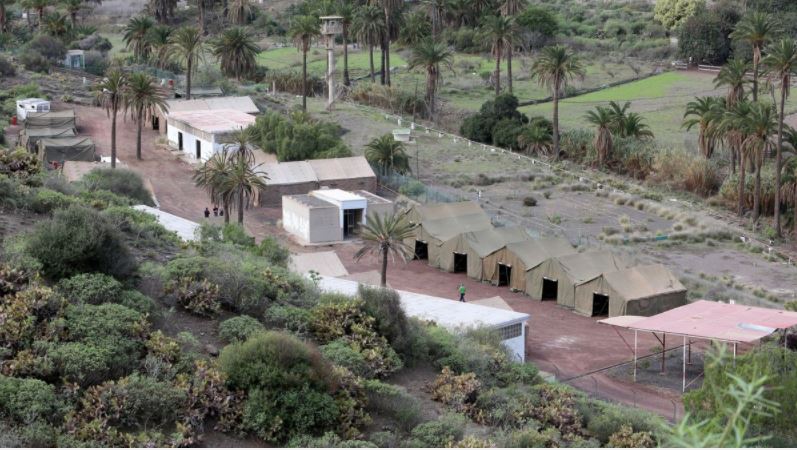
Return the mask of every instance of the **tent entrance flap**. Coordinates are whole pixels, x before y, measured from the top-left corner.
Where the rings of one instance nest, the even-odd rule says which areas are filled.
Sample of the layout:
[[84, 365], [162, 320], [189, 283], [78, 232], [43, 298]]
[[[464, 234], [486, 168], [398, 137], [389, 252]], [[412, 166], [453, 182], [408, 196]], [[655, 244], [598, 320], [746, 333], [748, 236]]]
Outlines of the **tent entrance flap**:
[[552, 300], [556, 301], [558, 292], [558, 281], [547, 278], [543, 278], [541, 297], [540, 296], [541, 300]]
[[512, 267], [506, 264], [498, 263], [498, 286], [506, 286], [510, 283]]
[[454, 258], [454, 268], [453, 272], [456, 273], [467, 272], [467, 254], [454, 252], [453, 254]]
[[427, 242], [416, 240], [415, 243], [415, 259], [422, 260], [428, 260], [428, 246]]
[[592, 306], [592, 316], [607, 316], [609, 307], [609, 299], [608, 295], [597, 293], [593, 293]]

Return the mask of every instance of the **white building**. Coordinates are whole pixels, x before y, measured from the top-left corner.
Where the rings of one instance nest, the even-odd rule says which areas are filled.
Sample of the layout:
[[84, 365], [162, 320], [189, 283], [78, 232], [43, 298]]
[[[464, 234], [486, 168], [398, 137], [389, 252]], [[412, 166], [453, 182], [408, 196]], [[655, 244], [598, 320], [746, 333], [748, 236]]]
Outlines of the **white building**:
[[157, 108], [156, 114], [152, 116], [152, 125], [153, 129], [157, 129], [162, 134], [166, 134], [168, 121], [170, 114], [180, 112], [189, 111], [212, 110], [236, 110], [244, 113], [256, 115], [260, 112], [259, 109], [251, 98], [247, 96], [229, 96], [225, 97], [196, 98], [188, 100], [184, 99], [177, 99], [167, 100], [165, 103], [166, 108]]
[[298, 238], [301, 243], [338, 242], [355, 235], [361, 224], [365, 224], [368, 214], [385, 214], [393, 211], [393, 206], [390, 201], [365, 191], [350, 192], [339, 189], [321, 189], [302, 195], [284, 196], [282, 202], [282, 221], [284, 229]]
[[16, 101], [16, 112], [17, 118], [21, 121], [25, 120], [29, 112], [50, 112], [50, 102], [46, 100], [37, 98], [29, 98]]
[[216, 110], [182, 111], [170, 113], [167, 128], [167, 136], [170, 145], [185, 153], [189, 156], [200, 161], [207, 161], [213, 154], [224, 149], [227, 141], [232, 133], [245, 128], [255, 123], [255, 117], [237, 110], [223, 109]]
[[[396, 290], [400, 297], [401, 305], [407, 315], [418, 319], [432, 322], [453, 332], [459, 332], [472, 328], [484, 326], [495, 330], [500, 334], [502, 341], [516, 360], [525, 361], [526, 324], [531, 317], [527, 314], [486, 306], [468, 303], [404, 291]], [[323, 291], [342, 294], [349, 296], [357, 296], [359, 282], [330, 277], [321, 277], [318, 283], [319, 288]]]
[[153, 215], [164, 228], [177, 234], [183, 240], [187, 242], [196, 240], [196, 232], [199, 227], [198, 223], [186, 219], [146, 205], [136, 205], [132, 208], [140, 211]]
[[67, 52], [63, 63], [66, 68], [81, 70], [85, 68], [85, 51], [78, 49], [67, 50]]

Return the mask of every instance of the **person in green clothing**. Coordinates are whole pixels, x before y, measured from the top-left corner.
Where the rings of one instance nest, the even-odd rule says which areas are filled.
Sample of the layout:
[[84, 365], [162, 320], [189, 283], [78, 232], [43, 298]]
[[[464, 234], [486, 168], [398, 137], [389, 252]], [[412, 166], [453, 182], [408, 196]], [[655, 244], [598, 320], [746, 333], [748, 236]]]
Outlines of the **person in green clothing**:
[[459, 292], [460, 296], [459, 301], [461, 302], [465, 302], [465, 297], [466, 289], [463, 283], [460, 283], [459, 288]]

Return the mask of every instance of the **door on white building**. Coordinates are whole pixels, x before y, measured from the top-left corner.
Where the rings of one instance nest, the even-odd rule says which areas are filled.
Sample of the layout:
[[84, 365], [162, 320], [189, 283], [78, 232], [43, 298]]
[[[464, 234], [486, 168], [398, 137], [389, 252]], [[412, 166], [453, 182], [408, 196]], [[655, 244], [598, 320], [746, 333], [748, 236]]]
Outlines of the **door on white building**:
[[201, 141], [197, 139], [195, 142], [196, 150], [196, 157], [197, 159], [201, 159]]
[[182, 132], [178, 132], [178, 148], [179, 150], [183, 150], [184, 149], [183, 142], [183, 136]]

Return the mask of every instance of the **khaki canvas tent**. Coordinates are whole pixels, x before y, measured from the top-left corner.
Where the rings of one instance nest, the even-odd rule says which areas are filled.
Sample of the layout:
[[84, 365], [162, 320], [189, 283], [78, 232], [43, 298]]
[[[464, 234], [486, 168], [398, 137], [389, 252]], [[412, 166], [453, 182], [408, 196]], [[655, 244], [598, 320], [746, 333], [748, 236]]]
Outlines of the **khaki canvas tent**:
[[686, 289], [676, 277], [665, 267], [659, 264], [655, 265], [638, 266], [623, 270], [605, 273], [601, 276], [576, 288], [575, 311], [588, 316], [607, 314], [611, 317], [622, 315], [651, 316], [686, 304]]
[[[504, 227], [500, 228], [491, 228], [479, 231], [464, 233], [461, 237], [467, 256], [467, 276], [479, 280], [498, 280], [498, 284], [508, 284], [511, 273], [511, 266], [503, 266], [509, 269], [499, 274], [499, 264], [503, 263], [504, 250], [508, 244], [525, 241], [531, 239], [524, 229], [520, 227]], [[500, 274], [505, 277], [506, 281], [502, 283]]]
[[19, 145], [35, 153], [38, 147], [37, 145], [39, 140], [43, 138], [68, 137], [73, 137], [77, 135], [74, 127], [68, 126], [63, 127], [55, 127], [27, 128], [20, 131], [18, 141]]
[[53, 161], [95, 161], [95, 145], [91, 139], [87, 137], [63, 137], [61, 138], [44, 138], [40, 139], [38, 144], [39, 148], [38, 154], [40, 159], [46, 163]]
[[556, 299], [558, 304], [570, 308], [574, 308], [577, 288], [599, 277], [604, 273], [613, 272], [629, 268], [631, 264], [612, 252], [603, 250], [597, 250], [559, 257], [552, 260], [544, 276], [543, 283], [543, 292], [547, 289], [553, 290], [554, 284], [556, 288]]
[[[536, 299], [542, 298], [542, 279], [550, 261], [554, 258], [575, 253], [575, 250], [567, 238], [557, 237], [545, 237], [508, 244], [501, 261], [512, 268], [509, 285], [511, 289], [524, 292]], [[498, 280], [494, 277], [493, 281]]]
[[410, 221], [418, 225], [415, 230], [415, 236], [406, 242], [411, 248], [415, 249], [417, 256], [422, 259], [426, 256], [430, 265], [449, 272], [467, 272], [467, 250], [460, 235], [467, 232], [483, 230], [493, 228], [490, 219], [477, 203], [471, 202], [458, 202], [421, 205], [415, 206], [409, 213], [408, 217]]
[[62, 111], [54, 111], [35, 113], [28, 113], [26, 117], [25, 124], [25, 128], [45, 128], [76, 127], [76, 122], [74, 110], [64, 110]]

